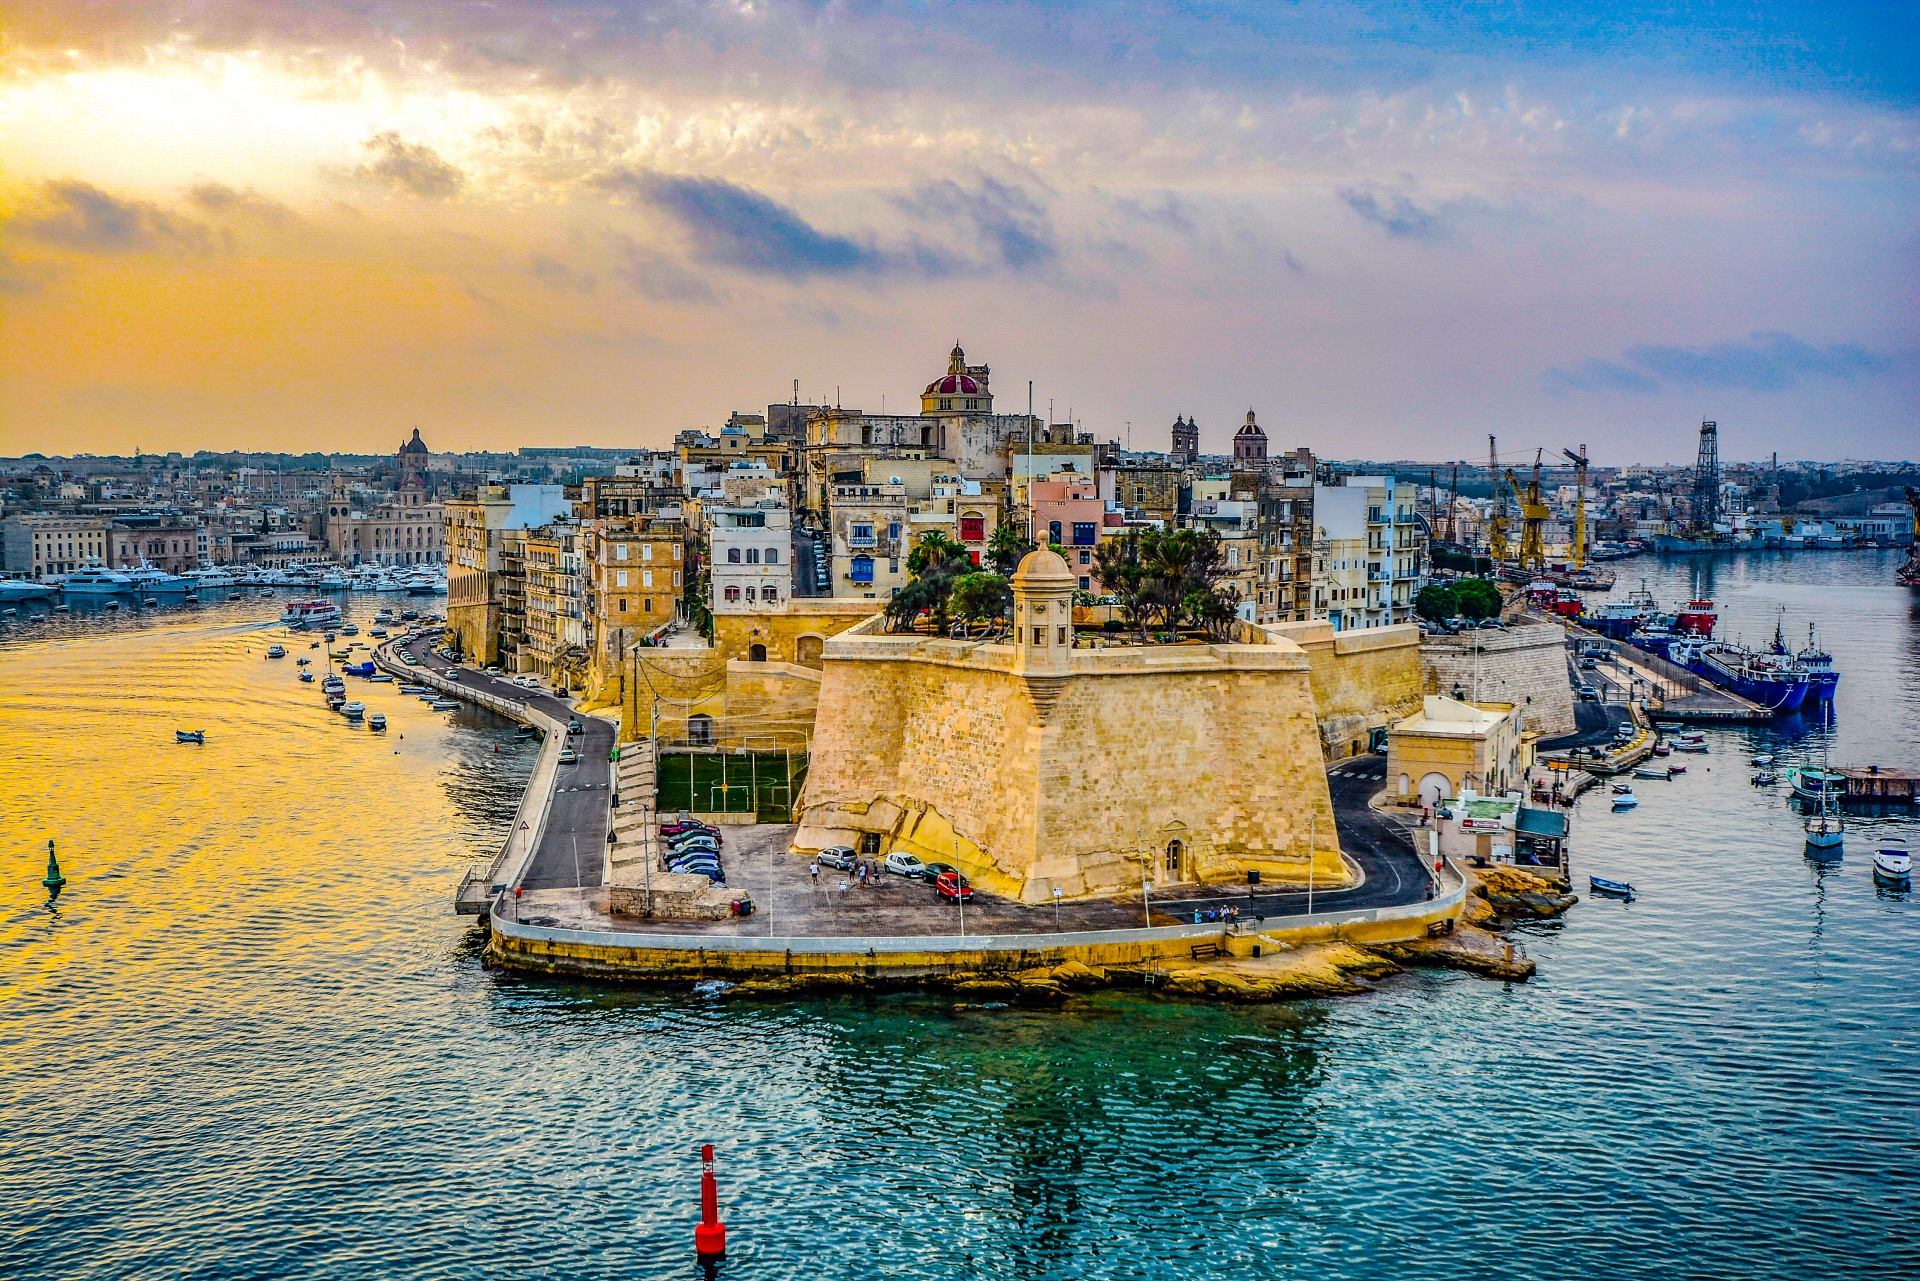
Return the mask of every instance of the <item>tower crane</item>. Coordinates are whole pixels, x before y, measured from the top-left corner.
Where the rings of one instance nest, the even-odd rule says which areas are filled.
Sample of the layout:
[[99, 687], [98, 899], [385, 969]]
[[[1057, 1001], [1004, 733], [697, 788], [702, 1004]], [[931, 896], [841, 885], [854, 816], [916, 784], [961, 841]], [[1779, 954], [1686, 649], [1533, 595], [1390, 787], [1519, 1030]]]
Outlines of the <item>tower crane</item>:
[[1573, 539], [1572, 565], [1577, 570], [1585, 567], [1587, 543], [1586, 536], [1586, 502], [1588, 466], [1586, 446], [1582, 443], [1577, 454], [1568, 450], [1562, 450], [1563, 455], [1574, 463], [1576, 475], [1576, 492]]
[[1493, 489], [1493, 500], [1487, 523], [1490, 558], [1497, 564], [1508, 559], [1510, 552], [1507, 536], [1509, 526], [1508, 522], [1505, 492], [1501, 489], [1501, 480], [1497, 460], [1496, 437], [1490, 433], [1488, 473]]

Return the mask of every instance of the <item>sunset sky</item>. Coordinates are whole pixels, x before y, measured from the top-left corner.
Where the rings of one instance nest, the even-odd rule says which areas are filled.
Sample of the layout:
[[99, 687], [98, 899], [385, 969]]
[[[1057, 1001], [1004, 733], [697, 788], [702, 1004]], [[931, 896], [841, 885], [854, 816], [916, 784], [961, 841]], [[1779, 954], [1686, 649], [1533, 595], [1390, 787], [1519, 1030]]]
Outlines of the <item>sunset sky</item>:
[[1198, 418], [1204, 448], [1221, 451], [1250, 404], [1279, 449], [1304, 443], [1331, 457], [1479, 457], [1495, 431], [1505, 451], [1586, 444], [1602, 463], [1690, 459], [1699, 418], [1718, 419], [1725, 458], [1920, 457], [1920, 6], [1756, 4], [1014, 3], [478, 3], [0, 0], [0, 454], [216, 448], [390, 450], [417, 425], [435, 449], [650, 444], [787, 396], [906, 411], [956, 339], [990, 365], [1002, 409], [1024, 409], [1026, 386], [1095, 433], [1162, 449], [1177, 412]]

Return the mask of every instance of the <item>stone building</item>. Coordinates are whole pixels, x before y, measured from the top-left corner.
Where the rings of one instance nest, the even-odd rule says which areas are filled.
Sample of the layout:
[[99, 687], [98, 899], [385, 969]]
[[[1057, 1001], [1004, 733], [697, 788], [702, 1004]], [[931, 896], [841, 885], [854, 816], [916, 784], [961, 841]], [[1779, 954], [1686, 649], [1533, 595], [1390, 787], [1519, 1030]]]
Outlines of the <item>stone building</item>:
[[501, 662], [509, 603], [518, 605], [523, 539], [514, 540], [514, 554], [509, 555], [508, 533], [547, 524], [571, 513], [561, 485], [515, 485], [510, 487], [486, 486], [465, 497], [447, 501], [442, 510], [442, 535], [448, 575], [448, 598], [445, 631], [449, 644], [483, 666]]
[[1567, 677], [1565, 631], [1561, 625], [1522, 615], [1510, 621], [1504, 630], [1479, 629], [1456, 635], [1433, 633], [1423, 636], [1420, 648], [1425, 692], [1470, 702], [1503, 702], [1523, 709], [1528, 729], [1548, 737], [1572, 732], [1577, 728], [1571, 684]]
[[791, 596], [793, 585], [793, 544], [790, 513], [783, 501], [769, 499], [750, 506], [709, 506], [705, 510], [708, 538], [712, 611], [715, 615], [777, 611]]
[[843, 843], [876, 855], [898, 850], [955, 864], [984, 889], [1028, 902], [1134, 891], [1141, 882], [1245, 884], [1249, 871], [1289, 885], [1313, 880], [1328, 887], [1351, 882], [1338, 851], [1315, 717], [1310, 659], [1298, 645], [1260, 633], [1262, 643], [1087, 649], [1076, 646], [1069, 614], [1077, 579], [1062, 558], [1043, 548], [1028, 555], [1015, 575], [1013, 628], [1005, 643], [976, 643], [885, 633], [877, 618], [826, 641], [813, 751], [796, 842], [803, 850]]
[[1291, 471], [1264, 477], [1257, 490], [1259, 575], [1255, 590], [1255, 621], [1262, 624], [1308, 620], [1312, 615], [1312, 597], [1314, 512], [1312, 471], [1309, 467], [1304, 475]]
[[140, 568], [143, 564], [175, 575], [196, 568], [201, 564], [201, 531], [197, 523], [174, 515], [148, 519], [125, 517], [109, 526], [106, 539], [107, 548], [106, 565], [114, 569]]
[[91, 559], [105, 565], [108, 553], [107, 520], [56, 514], [27, 513], [8, 517], [0, 523], [0, 544], [4, 549], [4, 571], [9, 574], [37, 580], [78, 571]]
[[1400, 803], [1432, 806], [1468, 791], [1497, 794], [1521, 787], [1532, 756], [1524, 709], [1509, 703], [1470, 703], [1439, 695], [1426, 695], [1420, 712], [1393, 723], [1388, 734], [1387, 781], [1389, 799]]
[[518, 670], [537, 674], [556, 688], [585, 688], [588, 660], [583, 563], [584, 530], [574, 522], [558, 522], [527, 531], [525, 541], [525, 643], [520, 652]]
[[653, 635], [683, 613], [687, 570], [685, 528], [677, 516], [658, 515], [649, 517], [617, 518], [594, 522], [586, 541], [587, 580], [586, 584], [587, 640], [591, 653], [588, 690], [598, 702], [619, 698], [627, 651], [643, 637]]
[[1199, 435], [1197, 425], [1192, 419], [1177, 416], [1171, 430], [1171, 447], [1168, 460], [1176, 467], [1190, 467], [1196, 465], [1199, 455]]
[[1233, 442], [1234, 467], [1241, 470], [1263, 468], [1267, 459], [1267, 436], [1257, 423], [1254, 410], [1250, 408], [1247, 412], [1245, 422], [1236, 433]]
[[443, 563], [445, 506], [416, 483], [406, 483], [397, 492], [348, 491], [344, 477], [336, 477], [324, 524], [326, 545], [335, 560], [348, 565], [375, 564], [388, 566]]
[[906, 538], [909, 513], [904, 484], [889, 482], [835, 484], [831, 490], [830, 524], [833, 595], [837, 597], [888, 599], [909, 580], [905, 563], [909, 550]]

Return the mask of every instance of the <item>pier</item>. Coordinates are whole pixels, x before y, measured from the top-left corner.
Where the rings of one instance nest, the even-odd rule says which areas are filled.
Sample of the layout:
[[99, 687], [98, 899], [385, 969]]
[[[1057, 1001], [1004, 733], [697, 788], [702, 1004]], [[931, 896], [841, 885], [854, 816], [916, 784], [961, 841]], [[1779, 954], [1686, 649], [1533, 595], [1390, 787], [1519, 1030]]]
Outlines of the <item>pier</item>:
[[1598, 670], [1582, 673], [1591, 682], [1597, 675], [1620, 699], [1642, 699], [1652, 720], [1675, 723], [1731, 724], [1763, 723], [1775, 717], [1769, 710], [1707, 681], [1687, 669], [1645, 651], [1580, 628], [1568, 620], [1569, 642], [1576, 653], [1602, 646], [1608, 652], [1601, 662], [1613, 671]]

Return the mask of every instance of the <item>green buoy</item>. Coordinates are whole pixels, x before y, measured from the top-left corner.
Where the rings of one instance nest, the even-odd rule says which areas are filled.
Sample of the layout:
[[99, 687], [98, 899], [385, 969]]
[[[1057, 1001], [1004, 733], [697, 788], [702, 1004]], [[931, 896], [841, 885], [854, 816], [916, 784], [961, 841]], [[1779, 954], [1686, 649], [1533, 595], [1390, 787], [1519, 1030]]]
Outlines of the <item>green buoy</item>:
[[48, 869], [42, 884], [56, 897], [66, 883], [66, 879], [61, 872], [55, 852], [55, 842], [49, 838], [48, 845]]

